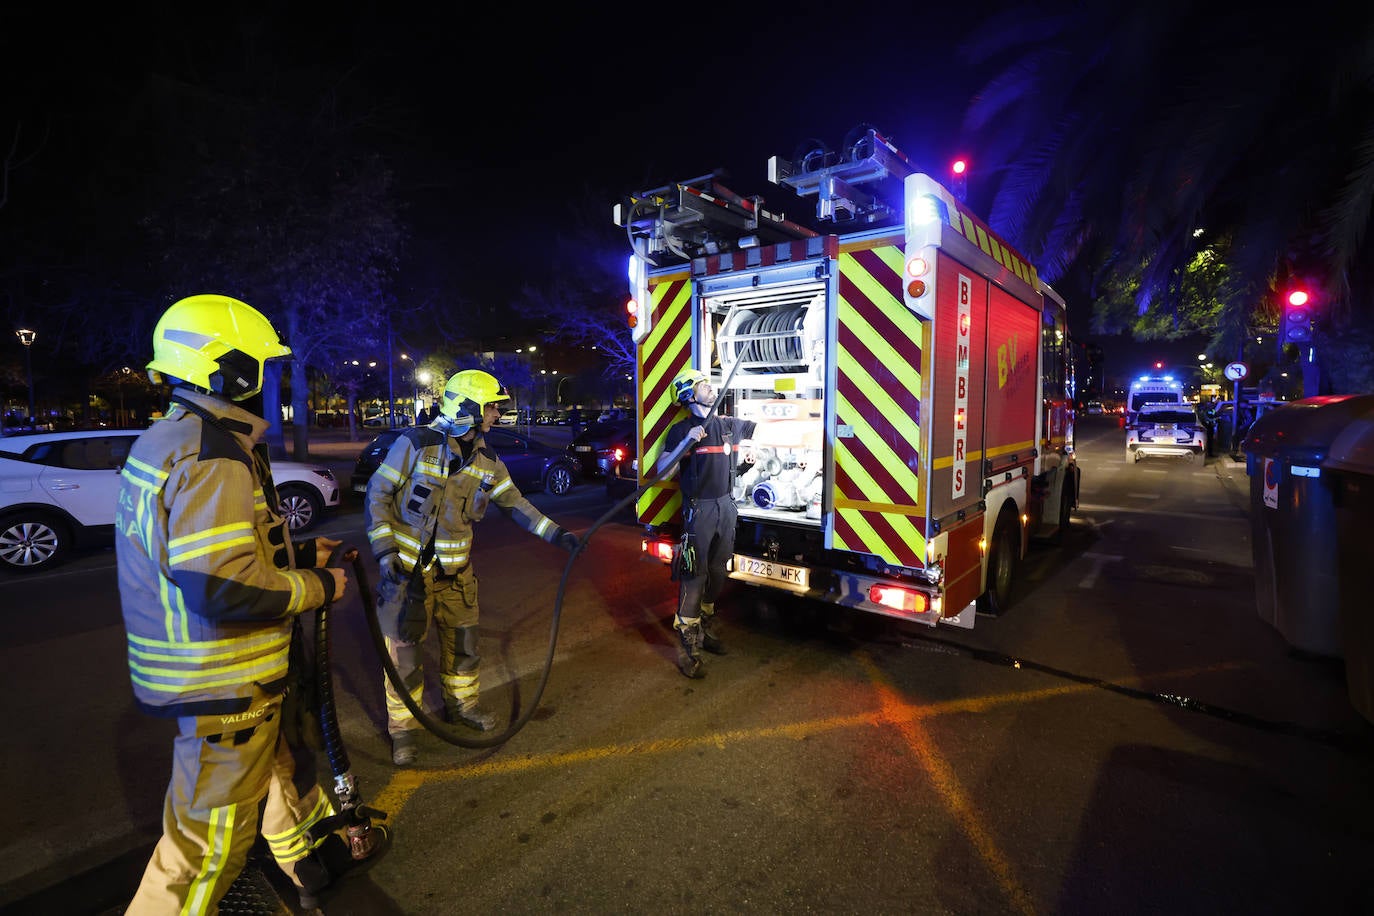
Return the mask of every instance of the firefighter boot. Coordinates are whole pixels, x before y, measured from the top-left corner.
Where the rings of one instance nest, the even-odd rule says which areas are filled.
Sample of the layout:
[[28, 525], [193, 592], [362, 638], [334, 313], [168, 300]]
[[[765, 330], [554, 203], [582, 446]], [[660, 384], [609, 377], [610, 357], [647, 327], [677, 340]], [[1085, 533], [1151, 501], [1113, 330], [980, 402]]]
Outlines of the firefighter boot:
[[703, 647], [707, 652], [717, 655], [726, 655], [727, 651], [721, 639], [721, 625], [715, 614], [714, 604], [703, 603], [700, 617], [703, 636]]
[[475, 699], [462, 702], [449, 701], [446, 705], [446, 717], [451, 724], [460, 724], [472, 729], [483, 732], [492, 730], [496, 724], [495, 716], [481, 707]]
[[407, 729], [392, 736], [393, 764], [397, 766], [412, 766], [418, 761], [418, 749], [416, 732]]
[[699, 618], [685, 619], [675, 615], [674, 627], [678, 634], [680, 644], [678, 652], [677, 665], [683, 675], [690, 678], [701, 678], [705, 676], [701, 655], [704, 641], [704, 632]]

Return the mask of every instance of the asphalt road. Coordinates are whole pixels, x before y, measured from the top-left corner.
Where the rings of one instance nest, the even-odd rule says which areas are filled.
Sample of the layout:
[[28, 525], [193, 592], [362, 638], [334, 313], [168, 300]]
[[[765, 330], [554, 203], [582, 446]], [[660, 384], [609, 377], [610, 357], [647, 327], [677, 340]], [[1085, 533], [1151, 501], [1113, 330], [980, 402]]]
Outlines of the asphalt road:
[[[393, 769], [385, 737], [380, 670], [356, 596], [335, 607], [334, 686], [354, 774], [367, 804], [386, 811], [396, 839], [388, 855], [325, 902], [326, 913], [1197, 913], [1374, 912], [1373, 729], [1350, 708], [1339, 662], [1296, 655], [1255, 612], [1244, 473], [1225, 461], [1125, 463], [1114, 424], [1081, 426], [1082, 504], [1064, 545], [1033, 549], [1011, 612], [964, 632], [844, 615], [737, 586], [721, 601], [731, 653], [710, 660], [705, 681], [684, 680], [672, 665], [674, 592], [663, 567], [638, 560], [639, 531], [620, 514], [597, 529], [556, 604], [565, 556], [497, 517], [482, 523], [475, 554], [482, 587], [485, 696], [507, 723], [533, 708], [527, 724], [496, 749], [471, 750], [425, 735], [417, 769]], [[47, 576], [0, 578], [0, 695], [10, 740], [0, 771], [11, 793], [0, 865], [0, 904], [8, 912], [120, 913], [158, 831], [173, 726], [136, 713], [130, 700], [111, 553], [98, 550]], [[599, 486], [585, 484], [566, 497], [533, 497], [556, 520], [583, 534], [611, 508]], [[359, 504], [351, 500], [323, 531], [363, 545]], [[539, 693], [551, 641], [554, 663]]]

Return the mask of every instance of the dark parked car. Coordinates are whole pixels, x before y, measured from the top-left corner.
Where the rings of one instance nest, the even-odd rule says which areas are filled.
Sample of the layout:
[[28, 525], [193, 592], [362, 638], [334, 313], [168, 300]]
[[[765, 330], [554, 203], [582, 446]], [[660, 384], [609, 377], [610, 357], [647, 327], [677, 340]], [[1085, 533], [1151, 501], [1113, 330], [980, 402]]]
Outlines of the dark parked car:
[[636, 427], [633, 418], [593, 423], [576, 436], [567, 447], [567, 453], [580, 464], [584, 477], [604, 477], [609, 473], [615, 462], [635, 453]]
[[[579, 466], [563, 450], [535, 441], [508, 428], [494, 428], [484, 436], [487, 443], [505, 463], [517, 487], [526, 494], [542, 490], [560, 496], [566, 494], [579, 479]], [[384, 459], [393, 442], [404, 430], [384, 430], [360, 452], [351, 477], [351, 489], [358, 494], [365, 494], [368, 481]]]
[[606, 475], [606, 490], [608, 497], [614, 500], [618, 500], [635, 491], [639, 487], [638, 472], [638, 457], [634, 450], [635, 443], [630, 442], [629, 451], [617, 460], [613, 462]]

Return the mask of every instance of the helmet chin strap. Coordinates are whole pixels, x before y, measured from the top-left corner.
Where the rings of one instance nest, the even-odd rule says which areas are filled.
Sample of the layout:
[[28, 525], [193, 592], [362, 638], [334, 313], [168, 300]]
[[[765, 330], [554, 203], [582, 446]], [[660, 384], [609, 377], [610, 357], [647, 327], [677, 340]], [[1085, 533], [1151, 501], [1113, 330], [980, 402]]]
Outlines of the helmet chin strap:
[[448, 435], [456, 438], [467, 434], [475, 425], [473, 419], [467, 414], [463, 413], [454, 418], [441, 414], [439, 421], [431, 424]]

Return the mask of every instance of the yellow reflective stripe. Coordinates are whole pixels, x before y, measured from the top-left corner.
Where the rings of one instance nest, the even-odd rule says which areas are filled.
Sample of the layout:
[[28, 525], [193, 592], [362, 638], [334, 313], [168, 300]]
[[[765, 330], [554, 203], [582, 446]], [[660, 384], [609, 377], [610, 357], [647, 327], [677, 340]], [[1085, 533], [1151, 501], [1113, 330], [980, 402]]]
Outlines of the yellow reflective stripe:
[[532, 530], [535, 534], [542, 537], [545, 532], [554, 524], [548, 517], [541, 517], [541, 519]]
[[168, 543], [169, 551], [200, 541], [229, 533], [253, 530], [250, 522], [237, 522], [231, 524], [210, 528], [177, 538], [170, 539]]
[[399, 548], [408, 548], [413, 552], [418, 553], [422, 547], [422, 543], [418, 538], [414, 537], [403, 531], [396, 531], [393, 535], [393, 539]]
[[214, 552], [245, 544], [252, 544], [254, 540], [252, 534], [219, 543], [207, 545], [198, 549], [175, 555], [169, 555], [169, 563], [174, 566], [180, 565], [192, 560]]
[[159, 676], [155, 674], [145, 674], [140, 666], [130, 665], [130, 680], [151, 691], [180, 694], [190, 687], [201, 689], [237, 686], [260, 680], [274, 680], [285, 675], [288, 669], [287, 653], [282, 653], [280, 660], [268, 659], [256, 667], [230, 676], [221, 676], [214, 679], [202, 678], [174, 678], [172, 674], [160, 675], [171, 681], [148, 681], [148, 677]]
[[216, 885], [224, 873], [224, 868], [232, 847], [237, 805], [231, 805], [211, 809], [206, 840], [207, 849], [201, 861], [200, 871], [189, 886], [187, 897], [180, 912], [185, 916], [209, 912], [211, 902], [214, 898]]
[[394, 484], [400, 484], [402, 479], [399, 473], [384, 462], [378, 468], [374, 473], [380, 476]]
[[134, 650], [151, 658], [155, 655], [152, 650], [164, 650], [176, 653], [170, 657], [200, 653], [200, 657], [214, 657], [215, 650], [226, 649], [236, 649], [240, 655], [244, 649], [272, 649], [290, 640], [290, 632], [269, 632], [254, 636], [236, 637], [192, 642], [171, 640], [165, 641], [129, 634], [128, 641], [135, 646]]
[[148, 492], [153, 493], [160, 492], [163, 487], [164, 481], [149, 481], [132, 474], [125, 474], [122, 479]]
[[309, 834], [312, 827], [324, 818], [333, 815], [333, 809], [323, 792], [319, 792], [315, 806], [301, 822], [285, 831], [273, 834], [263, 833], [274, 859], [280, 864], [288, 864], [302, 858], [328, 838], [328, 833], [311, 843]]
[[[251, 522], [236, 522], [231, 524], [215, 527], [169, 540], [168, 545], [168, 559], [170, 564], [175, 566], [218, 550], [253, 542], [253, 528]], [[204, 546], [191, 549], [183, 549], [199, 543]]]
[[179, 678], [187, 682], [231, 672], [241, 672], [264, 665], [274, 666], [285, 662], [288, 654], [287, 644], [283, 644], [280, 648], [264, 653], [256, 653], [245, 658], [246, 653], [228, 656], [229, 659], [244, 659], [210, 666], [206, 664], [213, 659], [190, 656], [180, 659], [175, 658], [157, 659], [161, 661], [184, 662], [184, 667], [169, 667], [141, 664], [131, 659], [141, 657], [138, 653], [130, 649], [130, 668], [150, 677], [160, 677]]
[[497, 486], [491, 491], [491, 495], [494, 497], [502, 493], [513, 486], [513, 482], [508, 476], [501, 484]]
[[128, 472], [125, 477], [141, 485], [145, 485], [144, 479], [140, 475], [150, 478], [155, 488], [160, 488], [161, 484], [165, 482], [169, 475], [167, 471], [149, 464], [129, 455], [125, 462], [125, 468]]

